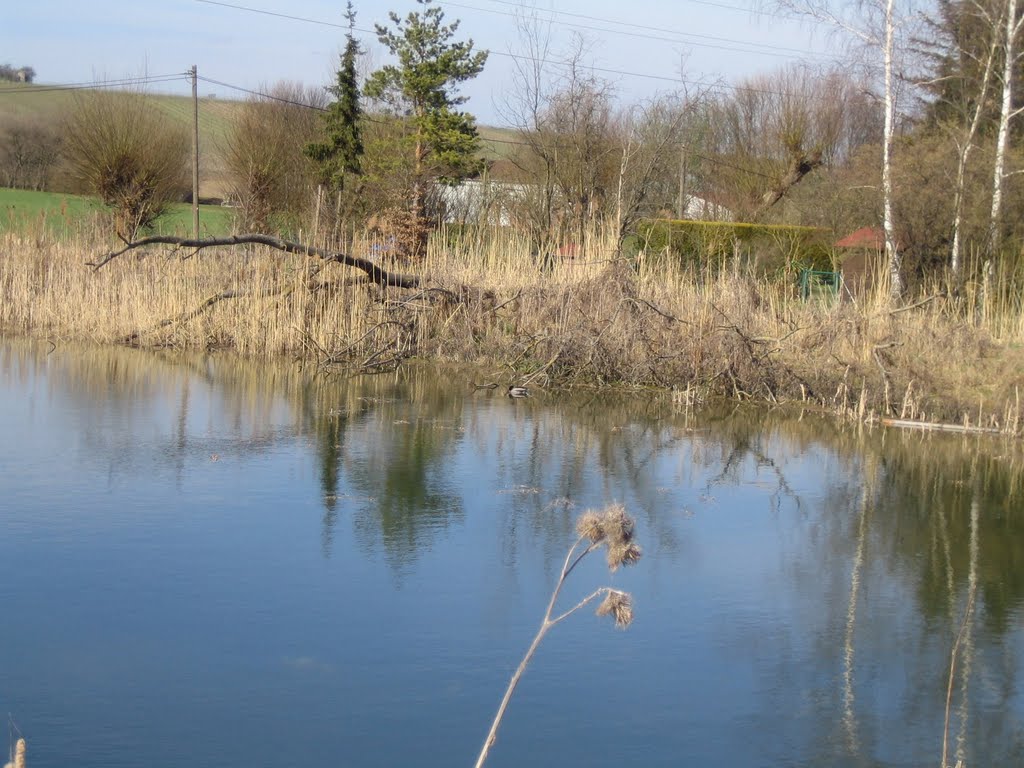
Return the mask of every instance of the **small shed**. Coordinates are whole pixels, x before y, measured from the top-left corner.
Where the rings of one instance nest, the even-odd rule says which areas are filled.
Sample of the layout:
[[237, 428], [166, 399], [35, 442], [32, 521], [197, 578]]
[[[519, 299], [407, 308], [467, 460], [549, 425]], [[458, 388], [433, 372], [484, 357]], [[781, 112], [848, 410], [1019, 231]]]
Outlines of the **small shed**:
[[881, 265], [882, 256], [885, 250], [885, 235], [882, 229], [875, 227], [862, 227], [835, 242], [834, 247], [840, 254], [839, 262], [843, 276], [843, 283], [851, 290], [866, 290], [872, 286]]

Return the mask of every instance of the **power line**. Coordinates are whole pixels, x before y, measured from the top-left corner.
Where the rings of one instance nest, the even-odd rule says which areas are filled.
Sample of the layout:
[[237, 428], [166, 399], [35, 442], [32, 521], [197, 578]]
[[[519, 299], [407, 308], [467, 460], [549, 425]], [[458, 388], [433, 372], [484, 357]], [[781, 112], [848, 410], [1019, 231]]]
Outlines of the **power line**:
[[[623, 29], [614, 29], [571, 22], [559, 21], [553, 18], [545, 20], [573, 28], [609, 33], [664, 42], [677, 43], [728, 51], [786, 58], [797, 56], [814, 56], [832, 58], [829, 54], [807, 50], [690, 32], [683, 32], [564, 11], [552, 10], [545, 13], [576, 18], [661, 33], [657, 35], [646, 32], [633, 32]], [[444, 0], [444, 5], [518, 18], [518, 13], [485, 8], [448, 0]], [[520, 4], [496, 0], [490, 0], [518, 8], [528, 8]], [[715, 41], [714, 43], [696, 42], [687, 38]], [[664, 34], [671, 34], [677, 37], [665, 37]], [[725, 45], [721, 43], [733, 43], [737, 45]]]
[[[789, 58], [807, 55], [834, 59], [830, 54], [808, 50], [740, 40], [731, 38], [661, 29], [654, 27], [564, 11], [552, 11], [552, 13], [623, 26], [678, 35], [680, 39], [564, 22], [555, 22], [566, 26], [668, 42], [679, 43], [728, 51]], [[195, 0], [196, 2], [327, 27], [349, 30], [349, 25], [224, 2], [217, 0]], [[445, 5], [513, 17], [517, 14], [446, 0]], [[714, 43], [702, 43], [684, 39], [683, 37], [698, 38], [746, 46], [741, 48]], [[353, 26], [354, 31], [375, 36], [377, 31]], [[639, 77], [658, 77], [634, 73], [619, 73]], [[510, 55], [492, 49], [491, 55]], [[517, 7], [526, 7], [516, 3], [504, 3]], [[489, 0], [494, 3], [503, 0]], [[758, 47], [771, 50], [757, 50]], [[603, 70], [615, 73], [615, 70]]]
[[[349, 29], [348, 24], [333, 23], [322, 20], [270, 11], [261, 9], [221, 2], [217, 0], [194, 0], [197, 2], [209, 5], [218, 6], [260, 14], [283, 19], [305, 22], [317, 25], [342, 29]], [[356, 31], [363, 32], [369, 34], [375, 34], [373, 30], [368, 30], [352, 27]]]
[[273, 101], [322, 112], [327, 112], [326, 108], [306, 103], [243, 87], [198, 75], [198, 80], [208, 83], [251, 95], [259, 97], [266, 100]]
[[8, 87], [0, 88], [0, 94], [34, 94], [57, 91], [96, 90], [176, 81], [184, 78], [183, 72], [175, 74], [151, 76], [113, 80], [70, 83], [42, 85], [34, 85], [30, 87]]
[[[587, 65], [581, 68], [597, 73], [631, 77], [671, 83], [678, 85], [686, 85], [713, 90], [724, 90], [782, 96], [791, 96], [788, 92], [766, 89], [682, 78]], [[200, 3], [312, 24], [348, 30], [348, 24], [339, 24], [306, 17], [292, 15], [215, 0], [194, 0]], [[562, 62], [538, 58], [526, 55], [490, 50], [489, 55], [542, 64], [543, 65], [568, 67], [573, 65]], [[355, 31], [376, 35], [375, 31], [354, 27]]]
[[[770, 11], [766, 11], [754, 8], [738, 6], [709, 0], [680, 0], [685, 2], [741, 12], [753, 15], [765, 16], [773, 18], [780, 18], [780, 14]], [[659, 28], [634, 24], [635, 23], [608, 20], [597, 17], [563, 11], [550, 11], [558, 14], [611, 22], [634, 27], [650, 29], [657, 31], [664, 31]], [[528, 5], [507, 0], [486, 0], [498, 4], [522, 8], [528, 10], [534, 10], [535, 6]]]

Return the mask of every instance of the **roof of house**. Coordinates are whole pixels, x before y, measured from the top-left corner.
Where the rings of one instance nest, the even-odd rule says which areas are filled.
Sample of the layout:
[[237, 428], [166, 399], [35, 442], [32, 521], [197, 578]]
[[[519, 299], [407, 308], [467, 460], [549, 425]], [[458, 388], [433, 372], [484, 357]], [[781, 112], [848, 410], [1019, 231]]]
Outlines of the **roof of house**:
[[884, 250], [885, 246], [885, 238], [884, 233], [881, 229], [872, 227], [862, 227], [834, 243], [834, 247], [839, 248], [866, 248], [880, 250]]

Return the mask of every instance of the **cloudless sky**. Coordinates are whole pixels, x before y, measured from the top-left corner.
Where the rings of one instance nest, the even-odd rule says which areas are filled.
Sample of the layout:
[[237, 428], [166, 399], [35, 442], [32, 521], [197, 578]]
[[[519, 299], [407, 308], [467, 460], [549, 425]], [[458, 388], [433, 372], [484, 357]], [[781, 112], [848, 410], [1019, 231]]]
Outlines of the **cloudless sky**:
[[[34, 67], [39, 83], [65, 83], [182, 73], [195, 63], [201, 77], [244, 88], [259, 89], [282, 79], [318, 85], [331, 83], [344, 36], [344, 0], [226, 0], [225, 4], [186, 0], [36, 0], [7, 3], [0, 32], [0, 63]], [[626, 104], [681, 87], [680, 76], [690, 82], [732, 82], [797, 61], [828, 63], [838, 42], [827, 30], [756, 12], [747, 0], [557, 0], [463, 0], [440, 3], [448, 21], [460, 19], [459, 39], [472, 38], [477, 47], [493, 51], [482, 75], [463, 90], [471, 98], [466, 108], [486, 124], [501, 124], [504, 99], [513, 83], [511, 53], [526, 52], [516, 33], [515, 12], [527, 4], [542, 18], [552, 20], [551, 37], [554, 55], [569, 49], [575, 31], [587, 41], [586, 63], [607, 70], [595, 73], [613, 82], [620, 99]], [[375, 67], [390, 60], [372, 33], [374, 23], [386, 23], [389, 10], [403, 15], [421, 7], [412, 0], [361, 0], [355, 3], [357, 34]], [[199, 93], [224, 98], [245, 96], [225, 86], [202, 81]], [[151, 87], [162, 92], [187, 93], [189, 86], [184, 78]], [[315, 23], [234, 8], [230, 5], [309, 19]]]

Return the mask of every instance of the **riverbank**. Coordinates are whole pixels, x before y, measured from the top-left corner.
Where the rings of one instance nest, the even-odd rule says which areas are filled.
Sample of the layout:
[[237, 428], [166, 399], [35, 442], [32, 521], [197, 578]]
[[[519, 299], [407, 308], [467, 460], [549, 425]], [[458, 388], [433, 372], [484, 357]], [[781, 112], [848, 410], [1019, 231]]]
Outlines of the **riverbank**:
[[[1024, 314], [1008, 300], [979, 301], [980, 288], [970, 285], [955, 303], [936, 285], [893, 309], [881, 291], [826, 302], [800, 300], [793, 279], [768, 279], [737, 268], [687, 272], [657, 259], [617, 259], [612, 242], [595, 236], [577, 255], [544, 268], [530, 256], [528, 244], [513, 237], [448, 239], [444, 248], [435, 243], [424, 263], [406, 270], [424, 279], [417, 289], [382, 288], [365, 280], [363, 273], [319, 259], [256, 247], [211, 249], [195, 254], [158, 246], [129, 252], [97, 270], [85, 265], [106, 253], [110, 244], [87, 238], [67, 239], [6, 235], [0, 241], [0, 326], [60, 342], [67, 339], [183, 349], [230, 348], [247, 357], [293, 356], [336, 369], [369, 372], [385, 370], [412, 358], [479, 365], [494, 382], [524, 381], [538, 387], [622, 385], [670, 390], [679, 402], [694, 404], [713, 396], [776, 403], [802, 401], [861, 420], [889, 417], [973, 425], [1020, 435], [1020, 391], [1024, 366]], [[358, 241], [351, 250], [358, 254], [372, 253], [372, 242]]]

